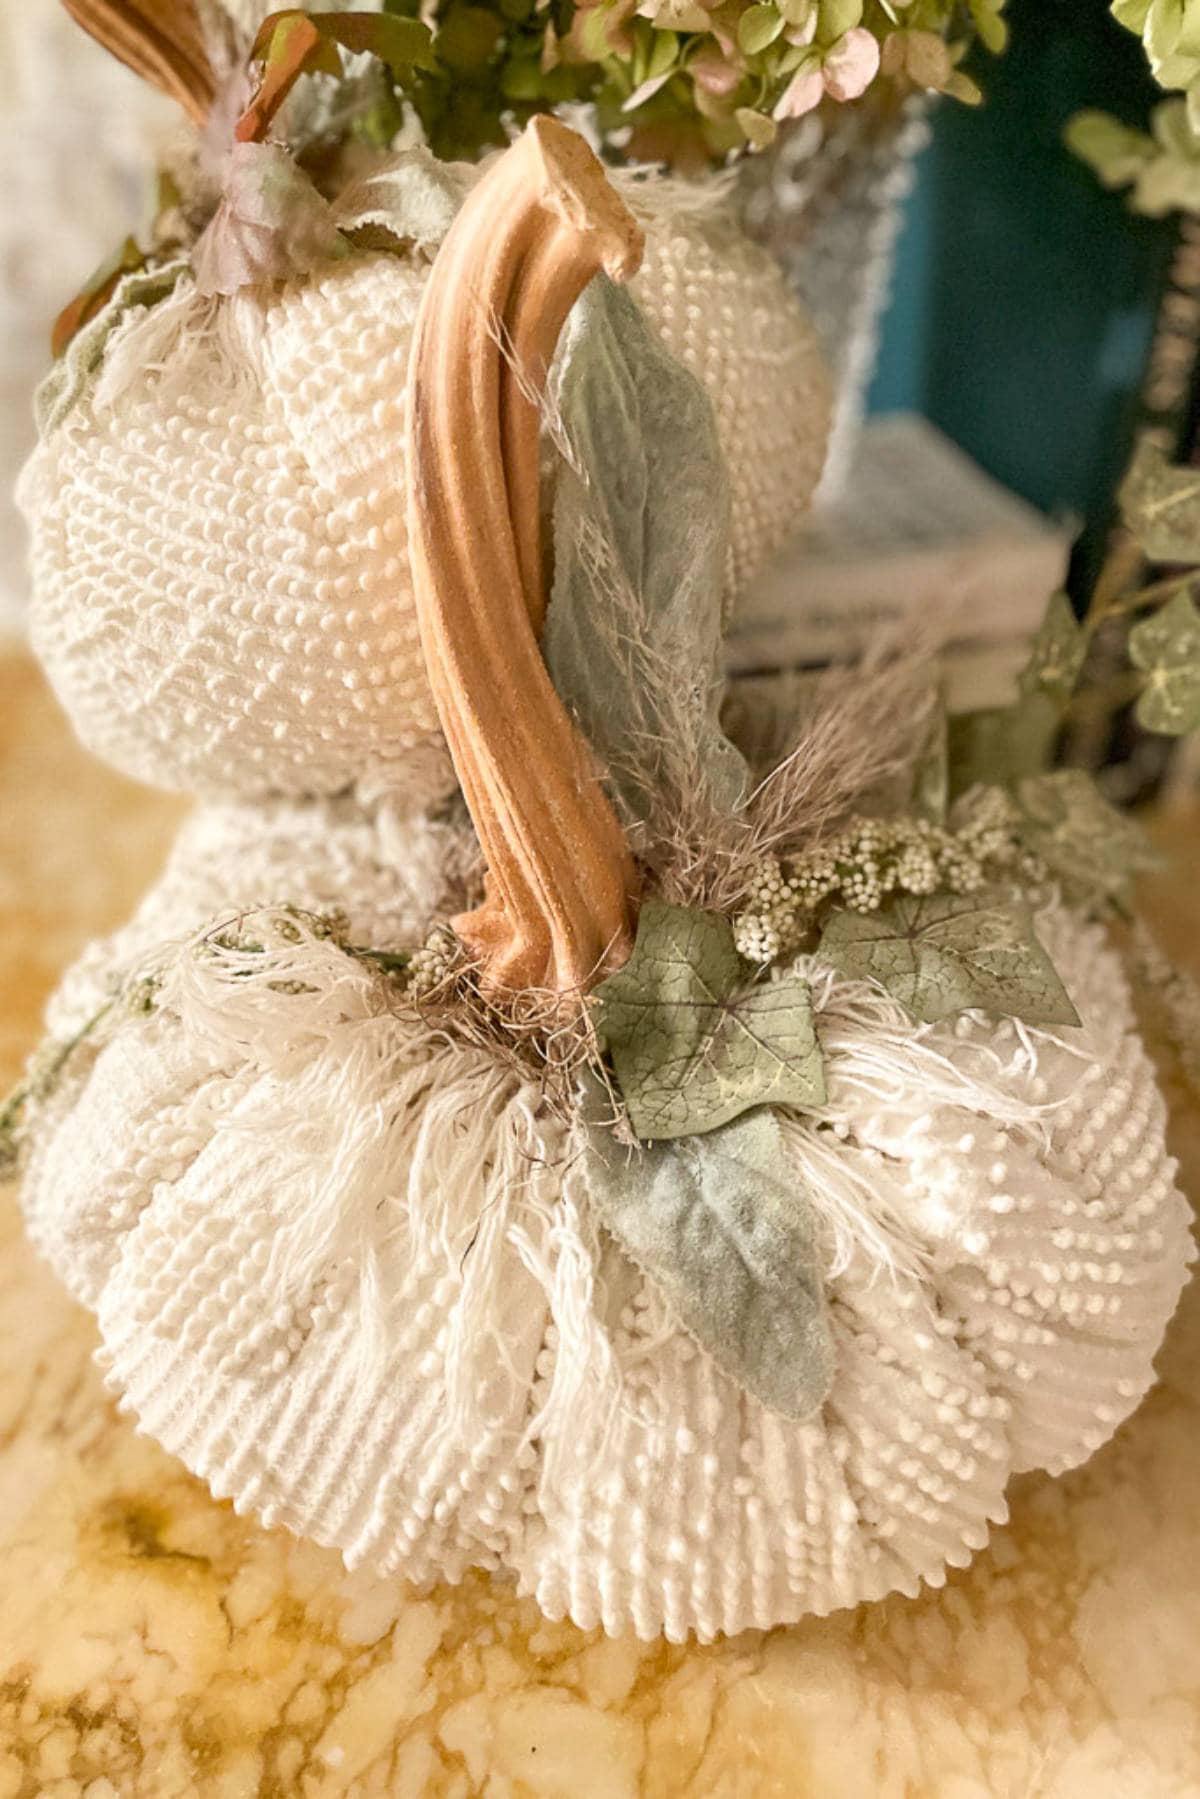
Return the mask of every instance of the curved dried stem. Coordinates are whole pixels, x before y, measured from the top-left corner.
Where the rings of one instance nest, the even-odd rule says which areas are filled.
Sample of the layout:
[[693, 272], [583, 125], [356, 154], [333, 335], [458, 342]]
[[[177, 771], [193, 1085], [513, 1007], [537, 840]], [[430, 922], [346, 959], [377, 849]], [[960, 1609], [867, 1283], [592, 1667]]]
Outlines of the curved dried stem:
[[588, 749], [554, 691], [537, 643], [547, 593], [538, 520], [539, 396], [562, 324], [584, 285], [601, 270], [620, 280], [637, 270], [642, 234], [581, 137], [555, 120], [538, 118], [473, 189], [436, 259], [417, 322], [410, 367], [408, 437], [410, 558], [424, 653], [439, 714], [487, 862], [489, 893], [482, 907], [455, 920], [455, 928], [479, 961], [486, 987], [551, 989], [578, 1008], [589, 984], [628, 956], [636, 885], [631, 856]]
[[216, 80], [207, 51], [195, 0], [61, 0], [69, 14], [108, 51], [179, 104], [198, 127], [205, 125], [215, 98]]

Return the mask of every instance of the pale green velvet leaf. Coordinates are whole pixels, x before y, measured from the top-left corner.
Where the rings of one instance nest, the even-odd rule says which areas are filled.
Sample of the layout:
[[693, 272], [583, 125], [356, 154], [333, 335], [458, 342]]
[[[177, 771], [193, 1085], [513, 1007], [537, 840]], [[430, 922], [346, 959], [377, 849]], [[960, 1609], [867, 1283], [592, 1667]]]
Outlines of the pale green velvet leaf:
[[1025, 905], [982, 895], [937, 894], [923, 897], [901, 896], [868, 915], [843, 909], [833, 913], [825, 927], [817, 955], [851, 978], [877, 981], [918, 1020], [931, 1023], [975, 1007], [999, 1016], [1014, 1016], [1038, 1025], [1079, 1025], [1078, 1015], [1035, 931], [1031, 912]]
[[710, 399], [695, 378], [665, 350], [628, 294], [601, 276], [589, 285], [568, 321], [555, 400], [572, 456], [557, 471], [553, 524], [555, 573], [543, 640], [544, 655], [556, 689], [600, 758], [626, 827], [653, 823], [655, 836], [670, 836], [679, 771], [706, 790], [708, 804], [726, 810], [735, 806], [748, 785], [745, 763], [720, 729], [722, 608], [728, 536], [729, 482]]
[[823, 1071], [807, 983], [798, 977], [749, 985], [727, 921], [717, 916], [650, 900], [642, 908], [634, 953], [624, 968], [595, 989], [597, 1027], [610, 1056], [635, 1131], [641, 1140], [667, 1139], [711, 1131], [753, 1107], [766, 1104], [807, 1106], [824, 1099]]
[[777, 1120], [770, 1111], [757, 1111], [707, 1134], [630, 1151], [599, 1126], [587, 1130], [583, 1159], [584, 1177], [598, 1218], [638, 1266], [660, 1287], [679, 1321], [735, 1382], [771, 1409], [797, 1420], [812, 1415], [827, 1397], [834, 1372], [834, 1347], [826, 1308], [814, 1210], [794, 1171], [788, 1166]]
[[415, 247], [432, 254], [444, 239], [474, 179], [474, 171], [462, 164], [441, 162], [423, 147], [418, 147], [370, 166], [367, 172], [345, 189], [334, 203], [334, 214], [341, 229], [356, 242], [375, 247], [406, 251]]

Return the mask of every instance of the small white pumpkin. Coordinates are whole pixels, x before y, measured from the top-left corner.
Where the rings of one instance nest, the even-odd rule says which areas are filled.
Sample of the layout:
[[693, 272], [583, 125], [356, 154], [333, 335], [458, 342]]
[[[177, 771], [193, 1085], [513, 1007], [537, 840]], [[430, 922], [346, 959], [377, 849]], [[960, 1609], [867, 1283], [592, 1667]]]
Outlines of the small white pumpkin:
[[[32, 641], [82, 741], [124, 773], [157, 785], [216, 796], [335, 793], [360, 780], [428, 798], [453, 786], [421, 655], [407, 558], [403, 435], [409, 350], [430, 256], [416, 250], [356, 255], [282, 286], [244, 291], [215, 303], [220, 317], [155, 348], [155, 309], [118, 327], [105, 354], [137, 369], [113, 391], [103, 374], [45, 436], [25, 472], [21, 496], [33, 539]], [[774, 262], [731, 225], [720, 197], [664, 178], [619, 183], [646, 229], [646, 259], [631, 288], [655, 330], [711, 395], [732, 479], [729, 593], [738, 591], [801, 518], [821, 472], [829, 420], [829, 385], [815, 336]]]

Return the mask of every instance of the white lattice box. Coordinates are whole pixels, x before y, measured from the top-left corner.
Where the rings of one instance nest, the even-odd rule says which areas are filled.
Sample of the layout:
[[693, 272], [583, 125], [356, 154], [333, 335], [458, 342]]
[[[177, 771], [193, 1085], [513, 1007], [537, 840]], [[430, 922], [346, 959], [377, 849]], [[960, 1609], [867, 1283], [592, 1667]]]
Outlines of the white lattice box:
[[729, 667], [737, 672], [821, 664], [853, 654], [882, 626], [893, 624], [914, 608], [946, 613], [953, 647], [946, 664], [952, 706], [991, 704], [1003, 698], [1023, 659], [1025, 643], [1041, 619], [1048, 596], [1062, 582], [1073, 532], [1005, 490], [927, 421], [914, 415], [900, 414], [872, 420], [864, 430], [845, 496], [824, 507], [747, 593], [738, 608], [729, 645]]

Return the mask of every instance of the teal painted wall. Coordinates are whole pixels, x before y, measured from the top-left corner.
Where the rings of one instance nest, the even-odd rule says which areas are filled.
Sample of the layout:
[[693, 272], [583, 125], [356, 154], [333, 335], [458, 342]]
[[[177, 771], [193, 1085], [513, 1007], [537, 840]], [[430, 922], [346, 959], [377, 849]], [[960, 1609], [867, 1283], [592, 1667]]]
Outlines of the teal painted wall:
[[1112, 23], [1103, 0], [1009, 0], [1012, 42], [1004, 59], [978, 58], [974, 68], [989, 98], [978, 111], [943, 103], [938, 107], [899, 247], [895, 282], [871, 398], [873, 410], [914, 409], [925, 413], [999, 479], [1047, 511], [1096, 518], [1105, 510], [1125, 457], [1132, 404], [1149, 347], [1155, 303], [1173, 241], [1169, 223], [1136, 218], [1066, 151], [1061, 139], [1065, 121], [1082, 106], [1101, 106], [1140, 126], [1157, 96], [1138, 41]]

